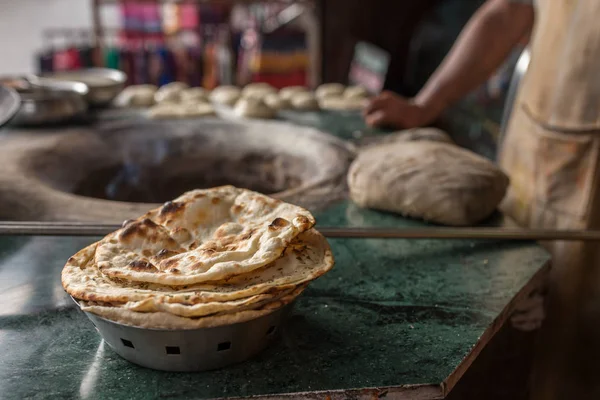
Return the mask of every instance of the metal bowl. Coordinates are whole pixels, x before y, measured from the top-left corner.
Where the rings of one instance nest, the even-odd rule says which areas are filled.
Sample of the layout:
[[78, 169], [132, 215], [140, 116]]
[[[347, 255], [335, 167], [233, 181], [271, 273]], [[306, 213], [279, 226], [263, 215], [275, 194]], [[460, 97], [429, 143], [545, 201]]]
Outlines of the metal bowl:
[[261, 352], [277, 337], [282, 326], [292, 309], [294, 301], [268, 314], [258, 318], [239, 323], [208, 328], [184, 330], [148, 329], [121, 324], [98, 316], [88, 312], [84, 312], [105, 342], [121, 357], [135, 364], [156, 370], [186, 372], [212, 370], [242, 362]]
[[60, 72], [44, 75], [45, 78], [60, 81], [72, 81], [84, 83], [89, 89], [86, 100], [90, 105], [100, 107], [109, 105], [112, 101], [123, 89], [127, 79], [127, 75], [123, 72], [118, 70], [105, 68], [90, 68], [81, 70]]
[[0, 127], [4, 125], [8, 122], [15, 116], [18, 111], [20, 107], [21, 101], [20, 97], [16, 90], [12, 88], [6, 86], [0, 85]]
[[37, 79], [31, 79], [29, 88], [19, 90], [19, 94], [21, 99], [21, 107], [11, 122], [16, 125], [27, 126], [39, 126], [43, 125], [67, 122], [84, 114], [87, 109], [87, 104], [84, 98], [88, 93], [88, 89], [86, 85], [78, 82], [56, 81], [47, 81], [44, 79], [41, 78]]

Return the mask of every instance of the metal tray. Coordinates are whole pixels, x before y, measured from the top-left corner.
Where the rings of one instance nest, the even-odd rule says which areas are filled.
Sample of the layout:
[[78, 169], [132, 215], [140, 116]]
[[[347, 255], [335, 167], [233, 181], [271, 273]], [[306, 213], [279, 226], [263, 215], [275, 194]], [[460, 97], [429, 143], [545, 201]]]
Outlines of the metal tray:
[[157, 370], [186, 372], [211, 370], [242, 362], [264, 350], [278, 335], [280, 329], [293, 307], [293, 302], [267, 315], [241, 323], [210, 328], [183, 330], [165, 330], [140, 328], [117, 323], [88, 312], [84, 312], [104, 340], [115, 352], [128, 361], [141, 366]]

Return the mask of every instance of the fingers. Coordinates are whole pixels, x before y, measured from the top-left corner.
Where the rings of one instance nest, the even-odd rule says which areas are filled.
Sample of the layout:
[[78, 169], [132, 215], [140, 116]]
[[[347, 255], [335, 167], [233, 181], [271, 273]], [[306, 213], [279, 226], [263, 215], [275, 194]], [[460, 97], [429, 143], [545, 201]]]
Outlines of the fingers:
[[366, 115], [365, 117], [365, 121], [368, 126], [375, 127], [380, 127], [384, 126], [388, 123], [387, 120], [387, 116], [385, 112], [381, 110], [379, 110]]

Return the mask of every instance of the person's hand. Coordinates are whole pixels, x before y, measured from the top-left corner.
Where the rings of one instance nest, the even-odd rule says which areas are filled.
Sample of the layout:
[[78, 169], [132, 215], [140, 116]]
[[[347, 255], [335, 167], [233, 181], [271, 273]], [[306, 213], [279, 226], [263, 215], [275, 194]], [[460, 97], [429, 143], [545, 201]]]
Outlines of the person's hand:
[[363, 115], [368, 126], [377, 127], [391, 126], [391, 127], [407, 129], [426, 125], [434, 121], [438, 114], [430, 107], [418, 104], [413, 100], [404, 98], [392, 92], [385, 91], [371, 100], [363, 112]]

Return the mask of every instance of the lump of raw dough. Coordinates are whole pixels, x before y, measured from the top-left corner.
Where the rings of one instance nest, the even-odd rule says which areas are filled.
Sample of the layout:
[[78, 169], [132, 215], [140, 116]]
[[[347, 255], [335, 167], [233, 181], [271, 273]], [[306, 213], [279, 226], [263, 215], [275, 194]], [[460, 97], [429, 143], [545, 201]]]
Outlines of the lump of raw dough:
[[317, 99], [313, 93], [307, 92], [300, 92], [296, 93], [291, 97], [290, 102], [293, 108], [297, 110], [308, 111], [312, 111], [319, 110], [319, 104]]
[[158, 104], [152, 107], [148, 110], [148, 118], [153, 119], [168, 119], [179, 118], [183, 116], [182, 109], [180, 105], [173, 103], [161, 103], [163, 104]]
[[208, 102], [209, 98], [209, 92], [203, 88], [199, 87], [194, 87], [192, 88], [186, 89], [180, 92], [180, 101], [183, 103], [189, 103]]
[[280, 98], [284, 100], [290, 101], [294, 94], [299, 93], [305, 92], [309, 92], [309, 91], [306, 87], [302, 86], [289, 86], [291, 87], [287, 87], [280, 89], [279, 94]]
[[133, 85], [126, 88], [116, 97], [114, 102], [117, 107], [150, 107], [155, 103], [154, 96], [159, 87], [152, 85]]
[[179, 105], [180, 109], [179, 113], [181, 117], [188, 118], [194, 118], [214, 116], [216, 115], [214, 107], [209, 103], [193, 103], [183, 104]]
[[234, 110], [235, 114], [239, 117], [248, 118], [254, 118], [267, 119], [274, 118], [276, 113], [273, 109], [268, 106], [261, 100], [256, 98], [251, 97], [249, 98], [241, 98], [237, 103]]
[[334, 96], [342, 96], [345, 90], [346, 89], [344, 85], [337, 83], [328, 83], [320, 85], [317, 89], [315, 93], [316, 97], [320, 99], [325, 97]]
[[252, 83], [245, 86], [242, 92], [241, 96], [245, 98], [250, 97], [262, 99], [268, 94], [277, 93], [277, 89], [266, 83]]
[[172, 82], [161, 87], [157, 90], [154, 96], [155, 101], [157, 104], [162, 103], [175, 103], [179, 101], [181, 92], [189, 87], [187, 84], [180, 82]]
[[210, 100], [215, 103], [224, 105], [229, 106], [234, 106], [239, 99], [241, 95], [241, 89], [235, 86], [226, 85], [218, 87], [213, 90], [210, 95]]
[[492, 214], [504, 196], [509, 182], [507, 176], [490, 161], [465, 149], [444, 143], [424, 141], [378, 145], [361, 152], [351, 166], [348, 175], [348, 182], [352, 199], [358, 206], [399, 213], [404, 215], [442, 224], [460, 226], [477, 224]]
[[291, 106], [289, 100], [285, 99], [282, 98], [279, 94], [275, 93], [271, 93], [271, 94], [266, 95], [263, 100], [265, 104], [276, 111], [290, 108]]
[[347, 88], [346, 88], [342, 96], [349, 99], [354, 98], [360, 98], [360, 99], [369, 97], [369, 93], [368, 92], [364, 87], [360, 86], [351, 86]]
[[366, 105], [368, 101], [364, 98], [347, 98], [339, 96], [328, 96], [319, 99], [318, 101], [321, 109], [330, 110], [345, 110], [349, 111], [354, 110], [362, 110]]
[[364, 148], [387, 144], [392, 144], [400, 142], [425, 141], [430, 141], [441, 142], [450, 144], [454, 143], [450, 136], [445, 132], [439, 129], [431, 127], [427, 127], [423, 128], [416, 128], [398, 131], [385, 135], [369, 136], [362, 139], [359, 144]]

